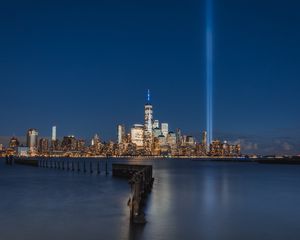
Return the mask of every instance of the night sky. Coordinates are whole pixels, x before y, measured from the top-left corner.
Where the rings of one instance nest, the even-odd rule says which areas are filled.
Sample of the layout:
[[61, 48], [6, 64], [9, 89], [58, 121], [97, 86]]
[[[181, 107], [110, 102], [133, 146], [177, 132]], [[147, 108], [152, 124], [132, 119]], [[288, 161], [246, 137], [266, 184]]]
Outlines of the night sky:
[[[116, 125], [123, 122], [128, 129], [132, 124], [143, 122], [143, 111], [147, 89], [151, 88], [155, 119], [169, 123], [171, 130], [181, 128], [184, 133], [199, 136], [206, 126], [205, 65], [205, 2], [200, 0], [168, 1], [160, 0], [142, 1], [114, 1], [66, 0], [20, 1], [10, 0], [0, 2], [0, 74], [1, 92], [0, 97], [1, 109], [0, 128], [1, 142], [6, 144], [6, 136], [23, 136], [28, 128], [37, 128], [41, 136], [50, 136], [52, 124], [57, 126], [59, 136], [70, 134], [87, 139], [98, 132], [103, 140], [116, 139]], [[243, 152], [300, 154], [299, 106], [300, 72], [300, 1], [284, 0], [214, 0], [213, 6], [214, 90], [214, 137], [242, 143]]]

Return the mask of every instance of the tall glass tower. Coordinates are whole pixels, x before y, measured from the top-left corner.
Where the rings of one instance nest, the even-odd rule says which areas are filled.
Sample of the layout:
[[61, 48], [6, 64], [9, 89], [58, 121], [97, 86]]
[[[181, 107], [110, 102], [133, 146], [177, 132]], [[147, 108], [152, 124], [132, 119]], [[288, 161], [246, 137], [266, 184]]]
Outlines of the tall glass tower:
[[151, 154], [153, 138], [153, 107], [151, 103], [150, 102], [150, 91], [148, 88], [147, 97], [147, 101], [144, 108], [144, 146], [147, 153]]

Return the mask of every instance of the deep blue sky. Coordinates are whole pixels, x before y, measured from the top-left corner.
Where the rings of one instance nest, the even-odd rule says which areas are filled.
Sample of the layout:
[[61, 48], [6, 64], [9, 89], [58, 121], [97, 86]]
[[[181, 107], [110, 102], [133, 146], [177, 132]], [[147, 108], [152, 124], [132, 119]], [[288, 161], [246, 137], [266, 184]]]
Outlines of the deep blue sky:
[[[0, 1], [0, 55], [1, 107], [0, 136], [24, 135], [27, 129], [33, 127], [37, 128], [42, 136], [50, 136], [51, 125], [57, 125], [59, 137], [70, 133], [83, 138], [89, 138], [95, 133], [99, 133], [103, 139], [115, 139], [116, 124], [123, 123], [129, 128], [131, 124], [143, 121], [143, 108], [147, 88], [151, 88], [155, 118], [169, 123], [172, 130], [179, 126], [184, 133], [198, 135], [205, 127], [205, 2], [200, 0], [170, 1], [159, 0], [143, 1], [114, 1], [65, 0], [21, 1]], [[299, 107], [300, 71], [300, 1], [252, 0], [214, 0], [214, 119], [215, 137], [241, 142], [246, 152], [279, 153], [300, 153]]]

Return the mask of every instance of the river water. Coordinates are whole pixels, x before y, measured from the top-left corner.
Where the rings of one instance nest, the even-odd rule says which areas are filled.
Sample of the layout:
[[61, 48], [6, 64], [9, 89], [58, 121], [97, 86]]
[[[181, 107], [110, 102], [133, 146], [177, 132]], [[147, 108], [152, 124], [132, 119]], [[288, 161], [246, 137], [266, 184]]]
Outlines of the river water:
[[12, 240], [16, 239], [25, 240], [89, 239], [94, 240], [134, 239], [149, 240], [215, 239], [246, 240], [260, 239], [280, 240], [285, 239], [294, 240], [300, 240], [300, 166], [286, 165], [275, 165], [251, 163], [193, 161], [188, 159], [122, 160], [113, 159], [108, 162], [117, 162], [149, 164], [153, 165], [155, 181], [152, 192], [148, 197], [145, 211], [147, 222], [145, 226], [129, 226], [129, 210], [127, 203], [130, 193], [130, 187], [126, 180], [108, 176], [102, 171], [100, 175], [93, 175], [62, 170], [24, 166], [6, 166], [3, 160], [0, 161], [0, 240]]

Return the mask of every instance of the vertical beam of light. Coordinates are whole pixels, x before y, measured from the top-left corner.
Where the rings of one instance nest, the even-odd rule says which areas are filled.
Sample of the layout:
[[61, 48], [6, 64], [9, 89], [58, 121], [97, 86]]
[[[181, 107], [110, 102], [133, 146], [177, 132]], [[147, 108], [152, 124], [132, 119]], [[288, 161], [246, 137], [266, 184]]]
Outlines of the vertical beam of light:
[[213, 5], [213, 0], [206, 0], [206, 105], [207, 103], [206, 109], [206, 113], [207, 135], [207, 145], [209, 146], [213, 139], [213, 39], [212, 35], [213, 33], [213, 15], [212, 11]]

